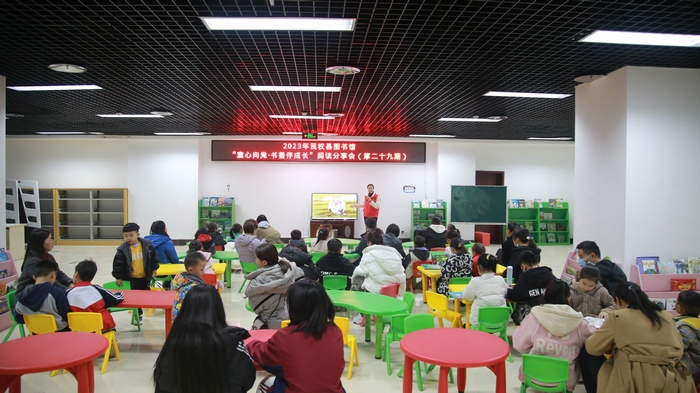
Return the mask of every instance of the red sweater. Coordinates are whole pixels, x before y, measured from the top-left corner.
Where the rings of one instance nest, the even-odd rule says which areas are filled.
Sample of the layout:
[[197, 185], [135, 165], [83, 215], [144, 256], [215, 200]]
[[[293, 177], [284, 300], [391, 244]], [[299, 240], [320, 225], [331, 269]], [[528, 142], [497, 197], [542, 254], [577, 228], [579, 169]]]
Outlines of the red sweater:
[[291, 333], [296, 326], [291, 326], [278, 330], [266, 343], [255, 340], [250, 341], [247, 346], [251, 356], [256, 363], [266, 366], [281, 365], [284, 373], [284, 378], [288, 384], [287, 393], [310, 393], [317, 392], [329, 393], [333, 392], [343, 393], [341, 379], [345, 366], [342, 334], [340, 328], [329, 326], [319, 341], [301, 332]]

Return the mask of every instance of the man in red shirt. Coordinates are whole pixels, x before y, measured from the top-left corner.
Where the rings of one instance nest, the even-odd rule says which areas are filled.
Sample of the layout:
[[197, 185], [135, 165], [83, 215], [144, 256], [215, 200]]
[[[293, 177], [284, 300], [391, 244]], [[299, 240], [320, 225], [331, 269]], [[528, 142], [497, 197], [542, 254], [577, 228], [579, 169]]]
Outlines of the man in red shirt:
[[381, 202], [380, 198], [374, 191], [374, 184], [368, 184], [367, 189], [369, 194], [364, 196], [363, 204], [357, 204], [354, 206], [363, 208], [363, 213], [366, 229], [368, 228], [367, 221], [370, 218], [378, 219], [378, 215]]

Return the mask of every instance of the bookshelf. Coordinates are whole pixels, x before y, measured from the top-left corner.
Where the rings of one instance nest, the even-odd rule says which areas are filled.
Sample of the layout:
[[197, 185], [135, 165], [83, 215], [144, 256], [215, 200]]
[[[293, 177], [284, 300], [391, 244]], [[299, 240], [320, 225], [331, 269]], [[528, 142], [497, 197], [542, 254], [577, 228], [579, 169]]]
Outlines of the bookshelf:
[[[445, 201], [431, 201], [426, 203], [426, 201], [418, 202], [420, 201], [411, 201], [411, 225], [412, 229], [411, 234], [411, 242], [414, 238], [416, 231], [421, 231], [427, 228], [431, 223], [432, 216], [439, 216], [442, 221], [442, 225], [447, 226], [446, 213], [447, 209]], [[438, 207], [422, 207], [427, 204], [428, 206], [432, 203]]]
[[[682, 274], [641, 274], [637, 265], [633, 263], [630, 267], [630, 274], [629, 278], [631, 282], [638, 284], [645, 293], [652, 299], [663, 299], [667, 301], [678, 297], [679, 291], [670, 291], [670, 285], [671, 279], [694, 279], [700, 284], [700, 274], [694, 274], [690, 273]], [[675, 310], [666, 309], [666, 311], [671, 313], [674, 317], [678, 315]]]
[[230, 198], [230, 205], [220, 206], [203, 206], [202, 200], [198, 200], [198, 227], [201, 228], [205, 222], [207, 223], [211, 222], [216, 223], [219, 228], [220, 232], [225, 234], [229, 232], [235, 221], [235, 202], [233, 198]]
[[[53, 219], [44, 223], [43, 227], [51, 231], [56, 244], [67, 245], [120, 245], [123, 241], [122, 229], [128, 220], [128, 189], [55, 189], [49, 190], [44, 189], [40, 194], [40, 203], [42, 207], [49, 203], [48, 190], [52, 194], [52, 209], [50, 209]], [[42, 213], [42, 218], [49, 215]]]
[[[515, 222], [529, 229], [532, 236], [539, 245], [543, 244], [548, 245], [570, 245], [569, 212], [568, 202], [563, 202], [562, 207], [549, 207], [549, 202], [534, 202], [532, 208], [508, 208], [508, 222]], [[504, 239], [505, 237], [505, 226], [504, 228]]]
[[53, 189], [39, 189], [39, 201], [41, 221], [41, 227], [49, 231], [51, 235], [55, 237], [54, 228], [55, 225], [54, 220], [54, 212], [53, 193]]
[[6, 294], [9, 290], [14, 290], [14, 288], [8, 288], [7, 285], [15, 286], [19, 276], [11, 253], [8, 249], [7, 254], [7, 261], [0, 262], [0, 271], [2, 274], [0, 277], [0, 284], [4, 284], [4, 287], [0, 293], [0, 330], [4, 330], [10, 327], [12, 324], [9, 307], [7, 303]]

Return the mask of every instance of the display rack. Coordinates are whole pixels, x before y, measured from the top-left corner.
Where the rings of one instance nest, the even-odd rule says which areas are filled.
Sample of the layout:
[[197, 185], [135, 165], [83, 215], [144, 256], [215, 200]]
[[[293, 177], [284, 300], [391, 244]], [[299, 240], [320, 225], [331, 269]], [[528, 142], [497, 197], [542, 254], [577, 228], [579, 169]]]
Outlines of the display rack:
[[[529, 229], [531, 235], [538, 245], [542, 244], [549, 245], [566, 245], [570, 244], [570, 236], [569, 211], [568, 202], [563, 202], [562, 207], [549, 207], [549, 202], [534, 202], [532, 208], [508, 208], [508, 222], [514, 222]], [[552, 218], [543, 218], [548, 217], [550, 213]], [[505, 228], [504, 226], [504, 239], [505, 237]]]
[[[416, 201], [411, 201], [411, 239], [413, 241], [416, 231], [421, 231], [427, 229], [427, 227], [431, 225], [432, 215], [441, 217], [442, 225], [447, 226], [446, 211], [447, 213], [447, 203], [444, 201], [438, 202], [432, 201], [432, 203], [438, 203], [438, 207], [416, 207], [415, 205]], [[420, 206], [424, 206], [424, 202], [420, 202]]]
[[[198, 200], [198, 227], [201, 228], [204, 224], [209, 222], [216, 223], [219, 228], [220, 232], [225, 234], [229, 232], [235, 220], [235, 200], [231, 197], [231, 205], [225, 206], [202, 206], [202, 200]], [[212, 217], [212, 214], [220, 216], [218, 217]]]
[[[13, 283], [18, 280], [19, 276], [11, 253], [8, 249], [7, 254], [7, 261], [0, 262], [0, 272], [3, 272], [3, 277], [0, 277], [0, 284], [5, 284], [5, 290], [7, 293], [7, 285]], [[12, 320], [10, 314], [10, 312], [5, 293], [0, 296], [0, 331], [7, 329], [12, 325]], [[8, 289], [13, 290], [13, 287]]]

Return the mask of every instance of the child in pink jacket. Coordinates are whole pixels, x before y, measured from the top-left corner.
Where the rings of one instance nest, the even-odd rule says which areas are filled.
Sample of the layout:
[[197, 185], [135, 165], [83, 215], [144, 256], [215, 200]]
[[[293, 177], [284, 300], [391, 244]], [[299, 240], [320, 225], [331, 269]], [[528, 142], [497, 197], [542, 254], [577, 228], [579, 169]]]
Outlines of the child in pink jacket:
[[[573, 391], [580, 376], [580, 370], [576, 360], [586, 339], [594, 333], [595, 328], [587, 323], [580, 312], [576, 312], [569, 304], [571, 299], [569, 286], [564, 282], [558, 279], [554, 279], [547, 288], [543, 300], [543, 304], [532, 308], [532, 312], [527, 316], [513, 334], [513, 348], [522, 353], [542, 355], [569, 360], [569, 377], [566, 384], [568, 391]], [[520, 381], [524, 380], [521, 366], [519, 377]]]

